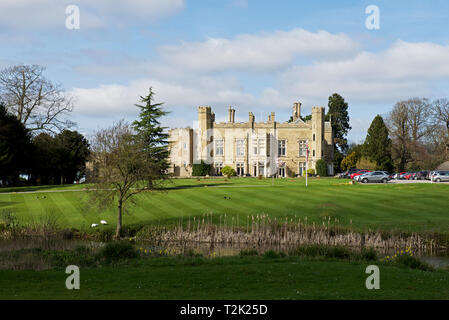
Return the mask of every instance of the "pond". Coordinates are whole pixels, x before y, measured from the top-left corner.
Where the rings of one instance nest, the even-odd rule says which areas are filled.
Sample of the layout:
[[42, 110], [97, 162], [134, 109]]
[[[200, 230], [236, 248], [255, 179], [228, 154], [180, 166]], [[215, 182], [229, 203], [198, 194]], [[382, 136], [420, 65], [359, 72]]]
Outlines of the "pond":
[[[170, 242], [163, 245], [157, 245], [148, 241], [139, 241], [132, 244], [142, 252], [161, 253], [171, 255], [190, 253], [195, 253], [203, 255], [205, 257], [215, 257], [234, 256], [239, 255], [241, 250], [255, 250], [259, 253], [263, 253], [270, 250], [287, 252], [296, 247], [283, 245], [271, 246], [257, 246], [241, 244], [226, 245], [228, 244], [210, 245], [209, 243], [195, 242], [190, 242], [181, 244], [180, 242]], [[73, 239], [72, 240], [50, 239], [38, 239], [31, 239], [0, 240], [0, 252], [11, 251], [26, 249], [40, 248], [44, 250], [73, 250], [78, 246], [83, 245], [95, 249], [99, 249], [105, 245], [105, 242]], [[445, 250], [435, 250], [431, 252], [414, 252], [414, 256], [436, 268], [445, 268], [449, 266], [449, 251]], [[398, 250], [392, 250], [376, 249], [380, 258], [394, 255]], [[361, 249], [354, 247], [349, 248], [355, 250]]]

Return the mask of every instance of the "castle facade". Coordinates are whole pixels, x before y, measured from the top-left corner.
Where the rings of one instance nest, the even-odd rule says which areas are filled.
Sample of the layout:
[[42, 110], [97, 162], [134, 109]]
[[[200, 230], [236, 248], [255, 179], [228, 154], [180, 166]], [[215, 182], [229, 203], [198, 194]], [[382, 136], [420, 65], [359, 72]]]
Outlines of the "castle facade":
[[[308, 158], [307, 168], [315, 168], [316, 161], [323, 159], [328, 167], [328, 174], [333, 175], [333, 134], [330, 122], [325, 120], [325, 109], [321, 107], [313, 107], [311, 119], [304, 121], [301, 116], [301, 103], [297, 102], [293, 104], [293, 113], [289, 122], [277, 122], [273, 111], [268, 117], [267, 122], [256, 122], [254, 114], [250, 111], [248, 122], [235, 122], [235, 109], [230, 107], [228, 111], [228, 121], [223, 123], [215, 123], [215, 115], [209, 106], [198, 106], [198, 125], [194, 128], [176, 128], [169, 131], [171, 171], [176, 176], [187, 177], [192, 176], [192, 168], [194, 163], [204, 162], [212, 165], [213, 170], [210, 175], [220, 175], [223, 166], [230, 166], [235, 169], [238, 176], [291, 177], [305, 174], [306, 166], [306, 159]], [[307, 158], [307, 149], [309, 153]]]

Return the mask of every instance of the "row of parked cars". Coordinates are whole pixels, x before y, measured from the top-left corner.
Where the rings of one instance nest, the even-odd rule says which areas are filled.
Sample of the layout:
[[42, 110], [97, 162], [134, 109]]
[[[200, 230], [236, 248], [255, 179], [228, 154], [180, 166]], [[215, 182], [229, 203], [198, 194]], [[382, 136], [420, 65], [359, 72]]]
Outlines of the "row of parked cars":
[[423, 171], [411, 172], [403, 172], [391, 174], [385, 171], [372, 171], [364, 169], [352, 168], [344, 172], [339, 175], [339, 178], [348, 178], [352, 180], [364, 183], [371, 182], [379, 182], [386, 183], [391, 180], [429, 180], [433, 182], [449, 182], [449, 171], [440, 170], [432, 171], [427, 170]]

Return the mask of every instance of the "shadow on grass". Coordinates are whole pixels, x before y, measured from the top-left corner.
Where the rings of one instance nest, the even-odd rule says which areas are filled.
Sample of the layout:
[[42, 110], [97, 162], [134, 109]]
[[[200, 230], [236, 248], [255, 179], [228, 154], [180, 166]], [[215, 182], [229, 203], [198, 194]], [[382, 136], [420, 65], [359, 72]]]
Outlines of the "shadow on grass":
[[64, 185], [55, 185], [33, 186], [28, 186], [6, 187], [0, 187], [0, 195], [1, 193], [20, 192], [24, 192], [43, 191], [47, 190], [66, 189], [70, 189], [70, 187], [78, 186], [80, 189], [85, 187], [84, 186], [83, 184], [72, 184], [66, 185], [68, 184]]
[[223, 185], [232, 185], [229, 183], [208, 183], [206, 184], [195, 184], [176, 186], [168, 186], [159, 188], [158, 190], [163, 191], [175, 190], [182, 189], [202, 188], [207, 187], [211, 187]]

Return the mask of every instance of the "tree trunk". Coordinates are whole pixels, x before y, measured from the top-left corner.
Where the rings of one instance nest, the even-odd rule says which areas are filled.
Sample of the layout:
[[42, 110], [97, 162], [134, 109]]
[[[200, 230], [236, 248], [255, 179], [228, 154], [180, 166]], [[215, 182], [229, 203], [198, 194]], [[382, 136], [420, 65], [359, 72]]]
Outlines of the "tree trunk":
[[120, 238], [121, 237], [122, 221], [122, 201], [120, 198], [118, 206], [118, 217], [116, 231], [116, 238]]

